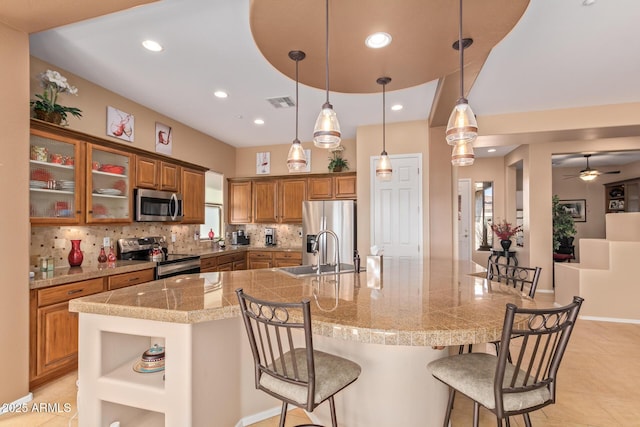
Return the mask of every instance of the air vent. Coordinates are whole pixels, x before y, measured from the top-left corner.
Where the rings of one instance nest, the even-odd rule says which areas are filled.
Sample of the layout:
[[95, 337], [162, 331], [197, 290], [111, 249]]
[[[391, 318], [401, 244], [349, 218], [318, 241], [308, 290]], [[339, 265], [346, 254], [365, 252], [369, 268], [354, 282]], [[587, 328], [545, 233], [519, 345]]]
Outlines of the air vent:
[[294, 107], [295, 105], [294, 101], [289, 97], [278, 97], [274, 98], [267, 99], [267, 101], [275, 108], [287, 108]]

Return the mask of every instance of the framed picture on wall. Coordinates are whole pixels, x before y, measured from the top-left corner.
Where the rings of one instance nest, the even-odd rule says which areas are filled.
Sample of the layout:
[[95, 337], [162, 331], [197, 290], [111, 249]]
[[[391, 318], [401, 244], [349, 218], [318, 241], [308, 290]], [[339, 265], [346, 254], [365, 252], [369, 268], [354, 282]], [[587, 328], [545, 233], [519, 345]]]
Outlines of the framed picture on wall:
[[586, 222], [586, 199], [576, 199], [574, 200], [559, 200], [559, 204], [568, 212], [570, 213], [575, 223], [576, 222]]
[[134, 118], [133, 114], [127, 113], [108, 105], [107, 110], [107, 135], [121, 139], [130, 142], [134, 142]]
[[172, 128], [168, 126], [158, 122], [157, 121], [155, 125], [156, 135], [155, 133], [156, 139], [155, 144], [156, 152], [168, 155], [172, 155]]
[[270, 174], [270, 152], [258, 152], [256, 155], [256, 174]]

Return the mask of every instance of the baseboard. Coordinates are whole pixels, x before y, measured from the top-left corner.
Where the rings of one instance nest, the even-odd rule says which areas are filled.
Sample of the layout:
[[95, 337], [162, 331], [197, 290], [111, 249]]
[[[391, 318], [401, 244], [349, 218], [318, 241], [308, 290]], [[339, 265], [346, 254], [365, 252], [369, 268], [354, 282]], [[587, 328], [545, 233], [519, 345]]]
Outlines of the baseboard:
[[11, 408], [18, 408], [27, 403], [33, 400], [33, 395], [30, 391], [27, 395], [12, 402], [7, 404], [3, 404], [0, 408], [0, 415], [10, 412], [12, 413], [17, 412]]
[[[259, 413], [248, 416], [243, 418], [236, 423], [235, 427], [244, 427], [274, 417], [279, 416], [281, 411], [281, 406], [278, 406]], [[319, 424], [320, 420], [312, 413], [310, 413], [305, 410], [306, 415], [307, 415], [313, 424]], [[288, 411], [295, 409], [297, 408], [290, 404]]]
[[638, 319], [615, 318], [606, 317], [586, 316], [579, 316], [580, 319], [606, 322], [619, 323], [640, 324], [640, 320]]

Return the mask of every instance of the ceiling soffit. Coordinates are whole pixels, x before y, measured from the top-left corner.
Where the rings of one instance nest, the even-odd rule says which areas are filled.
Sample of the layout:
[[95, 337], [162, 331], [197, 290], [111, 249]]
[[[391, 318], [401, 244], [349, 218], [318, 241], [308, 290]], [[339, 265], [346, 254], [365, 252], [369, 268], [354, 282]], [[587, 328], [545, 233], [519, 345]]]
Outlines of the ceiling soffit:
[[[451, 47], [458, 38], [459, 16], [458, 2], [447, 0], [405, 0], [396, 2], [385, 0], [334, 0], [329, 3], [329, 35], [330, 87], [332, 92], [355, 93], [372, 93], [381, 91], [376, 78], [383, 76], [391, 76], [390, 90], [397, 90], [422, 84], [452, 74], [459, 69], [459, 53]], [[303, 50], [307, 55], [300, 71], [300, 83], [320, 89], [325, 89], [325, 2], [321, 0], [282, 0], [275, 2], [250, 0], [250, 27], [256, 45], [267, 60], [278, 70], [291, 78], [295, 79], [295, 66], [288, 56], [289, 50]], [[483, 64], [492, 48], [515, 26], [529, 4], [529, 0], [485, 0], [464, 2], [463, 8], [463, 36], [475, 39], [473, 45], [464, 52], [465, 64]], [[366, 36], [379, 30], [392, 34], [392, 42], [387, 48], [371, 49], [363, 44]]]
[[14, 29], [29, 33], [34, 33], [73, 23], [149, 3], [155, 2], [157, 0], [112, 0], [100, 2], [70, 0], [44, 1], [2, 0], [0, 7], [0, 21]]

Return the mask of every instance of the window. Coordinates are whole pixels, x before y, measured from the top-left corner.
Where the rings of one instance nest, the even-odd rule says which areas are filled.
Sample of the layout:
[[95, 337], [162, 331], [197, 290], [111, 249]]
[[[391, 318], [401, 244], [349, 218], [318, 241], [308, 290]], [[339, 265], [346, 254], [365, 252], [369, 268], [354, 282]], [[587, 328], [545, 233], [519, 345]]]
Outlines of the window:
[[208, 170], [205, 175], [205, 223], [200, 226], [200, 238], [204, 240], [209, 239], [208, 234], [212, 229], [216, 238], [222, 237], [223, 223], [223, 175]]

